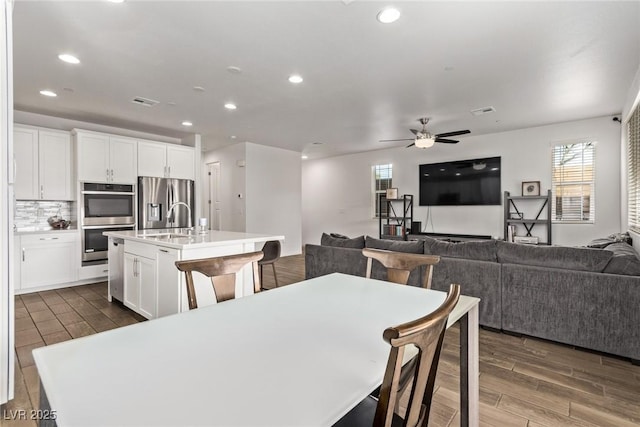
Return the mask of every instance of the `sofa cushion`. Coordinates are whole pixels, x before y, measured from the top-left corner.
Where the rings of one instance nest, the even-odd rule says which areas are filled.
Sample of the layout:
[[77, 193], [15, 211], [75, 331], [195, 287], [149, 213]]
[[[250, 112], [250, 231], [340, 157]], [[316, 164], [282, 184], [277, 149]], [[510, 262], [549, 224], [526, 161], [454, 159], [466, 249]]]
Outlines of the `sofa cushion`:
[[368, 236], [366, 236], [364, 247], [369, 248], [387, 250], [396, 252], [413, 253], [422, 254], [424, 250], [423, 245], [421, 241], [403, 241], [382, 239], [378, 239]]
[[502, 263], [527, 265], [571, 270], [597, 272], [602, 272], [609, 262], [613, 255], [612, 252], [600, 249], [572, 247], [531, 245], [497, 241], [497, 252], [498, 262]]
[[613, 255], [611, 259], [604, 270], [604, 273], [618, 274], [640, 276], [640, 260], [637, 253], [632, 246], [626, 243], [614, 243], [607, 246], [604, 250], [612, 252]]
[[426, 237], [424, 243], [424, 253], [428, 254], [454, 258], [462, 258], [483, 261], [497, 262], [496, 240], [462, 242], [454, 243]]
[[321, 245], [324, 246], [340, 247], [349, 248], [361, 249], [365, 247], [365, 241], [364, 236], [361, 236], [349, 239], [350, 238], [339, 238], [333, 237], [327, 233], [323, 233], [321, 239]]

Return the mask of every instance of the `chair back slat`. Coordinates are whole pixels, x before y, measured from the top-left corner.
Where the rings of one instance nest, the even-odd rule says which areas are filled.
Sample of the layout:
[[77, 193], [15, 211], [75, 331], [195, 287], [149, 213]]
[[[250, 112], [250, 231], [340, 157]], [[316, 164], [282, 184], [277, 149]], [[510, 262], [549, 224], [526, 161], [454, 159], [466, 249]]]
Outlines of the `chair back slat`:
[[254, 293], [260, 292], [260, 278], [258, 272], [258, 262], [263, 256], [262, 250], [255, 252], [224, 256], [192, 260], [176, 261], [175, 264], [177, 268], [185, 273], [189, 309], [194, 309], [198, 307], [193, 277], [193, 272], [197, 272], [210, 278], [213, 291], [215, 295], [216, 302], [221, 302], [235, 298], [235, 286], [237, 273], [248, 264], [252, 263], [252, 270], [254, 285]]
[[411, 271], [419, 267], [424, 266], [425, 270], [421, 283], [423, 288], [430, 288], [433, 271], [433, 266], [440, 261], [440, 256], [398, 252], [368, 248], [362, 250], [363, 255], [368, 258], [367, 265], [366, 277], [371, 279], [372, 267], [372, 260], [374, 259], [380, 262], [387, 270], [387, 280], [396, 283], [403, 284], [407, 284]]

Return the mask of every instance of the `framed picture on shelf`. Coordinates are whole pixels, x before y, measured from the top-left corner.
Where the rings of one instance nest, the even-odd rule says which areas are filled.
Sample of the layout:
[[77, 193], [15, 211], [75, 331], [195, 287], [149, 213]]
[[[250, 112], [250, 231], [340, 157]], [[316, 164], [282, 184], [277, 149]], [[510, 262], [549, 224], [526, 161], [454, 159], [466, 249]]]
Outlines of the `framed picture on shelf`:
[[540, 196], [540, 181], [525, 181], [523, 182], [522, 183], [522, 196]]
[[386, 191], [386, 199], [398, 199], [398, 188], [388, 188]]

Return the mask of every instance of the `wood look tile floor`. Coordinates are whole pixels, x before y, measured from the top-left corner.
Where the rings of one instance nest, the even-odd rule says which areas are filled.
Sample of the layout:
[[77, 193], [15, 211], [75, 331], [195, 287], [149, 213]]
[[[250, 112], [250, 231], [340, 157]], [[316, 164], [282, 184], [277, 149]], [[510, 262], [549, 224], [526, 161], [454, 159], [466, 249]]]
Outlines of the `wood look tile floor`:
[[[519, 337], [480, 329], [480, 425], [485, 426], [518, 426], [525, 427], [554, 426], [640, 426], [640, 368], [623, 359], [576, 349], [570, 347], [528, 337]], [[0, 426], [36, 426], [33, 421], [7, 419], [14, 411], [39, 408], [39, 382], [31, 351], [36, 348], [135, 323], [144, 319], [121, 305], [108, 303], [106, 299], [107, 291], [105, 282], [90, 285], [16, 296], [15, 341], [16, 348], [15, 399], [3, 407], [0, 416]], [[461, 419], [458, 411], [459, 393], [459, 329], [453, 326], [447, 333], [440, 361], [429, 426], [458, 426]], [[280, 286], [304, 280], [304, 256], [282, 257], [276, 264]], [[266, 266], [263, 278], [265, 289], [275, 286], [271, 268]]]

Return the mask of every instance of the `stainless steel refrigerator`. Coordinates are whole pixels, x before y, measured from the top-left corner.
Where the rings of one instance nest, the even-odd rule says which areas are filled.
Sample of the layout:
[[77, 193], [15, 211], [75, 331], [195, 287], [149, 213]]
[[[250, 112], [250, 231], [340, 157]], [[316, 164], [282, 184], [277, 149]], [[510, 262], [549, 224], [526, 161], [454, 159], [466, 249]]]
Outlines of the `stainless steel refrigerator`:
[[176, 228], [194, 227], [194, 180], [148, 177], [138, 177], [138, 229]]

